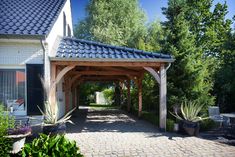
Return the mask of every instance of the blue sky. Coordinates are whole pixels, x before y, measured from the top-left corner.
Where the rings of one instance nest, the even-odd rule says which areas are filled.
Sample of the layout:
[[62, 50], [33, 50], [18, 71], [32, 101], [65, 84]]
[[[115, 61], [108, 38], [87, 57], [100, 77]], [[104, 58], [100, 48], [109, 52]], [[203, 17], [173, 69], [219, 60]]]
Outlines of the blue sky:
[[[156, 19], [161, 19], [159, 20], [163, 21], [167, 19], [162, 14], [161, 8], [163, 7], [167, 7], [167, 0], [140, 0], [140, 6], [146, 13], [148, 17], [148, 21], [152, 21]], [[83, 19], [86, 15], [85, 8], [89, 0], [71, 0], [72, 4], [72, 8], [73, 24], [77, 24], [79, 20]], [[235, 13], [235, 0], [226, 0], [227, 2], [229, 12], [226, 17], [231, 19]], [[225, 0], [214, 0], [214, 4], [216, 4], [218, 2], [224, 3]]]

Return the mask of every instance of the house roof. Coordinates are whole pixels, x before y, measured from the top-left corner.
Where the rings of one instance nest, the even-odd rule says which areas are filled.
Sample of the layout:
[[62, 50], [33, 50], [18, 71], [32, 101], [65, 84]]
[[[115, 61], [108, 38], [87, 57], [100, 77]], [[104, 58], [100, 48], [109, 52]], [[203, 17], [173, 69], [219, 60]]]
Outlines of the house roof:
[[0, 3], [0, 35], [3, 36], [23, 36], [21, 35], [30, 36], [43, 36], [48, 35], [58, 16], [66, 1], [67, 0], [1, 0]]
[[130, 60], [137, 61], [159, 61], [161, 60], [165, 62], [173, 62], [174, 60], [172, 56], [166, 54], [154, 52], [148, 52], [140, 50], [125, 47], [115, 46], [104, 44], [98, 42], [90, 41], [79, 39], [69, 37], [65, 37], [61, 39], [61, 40], [57, 50], [56, 57], [52, 57], [51, 60], [113, 60], [118, 61], [118, 60], [122, 61], [125, 60], [132, 61]]

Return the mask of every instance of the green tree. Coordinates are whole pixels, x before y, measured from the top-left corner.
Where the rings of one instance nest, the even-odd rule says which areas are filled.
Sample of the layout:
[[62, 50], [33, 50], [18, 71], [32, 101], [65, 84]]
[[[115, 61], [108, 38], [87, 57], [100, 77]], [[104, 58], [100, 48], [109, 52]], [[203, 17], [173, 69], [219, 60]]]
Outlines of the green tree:
[[213, 0], [187, 0], [186, 4], [187, 2], [188, 9], [187, 9], [185, 18], [189, 21], [190, 30], [196, 35], [196, 41], [197, 47], [202, 47], [203, 50], [205, 54], [209, 55], [213, 55], [215, 57], [219, 57], [222, 52], [223, 46], [228, 37], [228, 36], [231, 31], [231, 20], [227, 19], [225, 19], [225, 17], [228, 12], [228, 8], [226, 2], [224, 4], [218, 3], [215, 6], [213, 10], [212, 8]]
[[209, 105], [213, 104], [214, 99], [211, 95], [210, 92], [212, 88], [212, 84], [210, 62], [211, 60], [204, 56], [203, 50], [201, 47], [197, 47], [196, 41], [196, 36], [193, 31], [190, 30], [190, 21], [186, 17], [187, 11], [189, 7], [186, 0], [169, 0], [167, 8], [163, 8], [163, 14], [166, 15], [167, 21], [163, 23], [164, 29], [166, 34], [166, 38], [164, 46], [164, 52], [169, 52], [174, 56], [176, 60], [172, 66], [169, 70], [168, 74], [169, 86], [168, 84], [170, 98], [169, 99], [170, 106], [175, 104], [179, 104], [182, 100], [186, 99], [197, 100], [202, 103]]
[[138, 40], [143, 37], [146, 33], [146, 29], [145, 24], [146, 21], [145, 14], [140, 8], [137, 0], [125, 1], [127, 0], [114, 0], [110, 1], [104, 0], [91, 0], [86, 9], [88, 14], [86, 18], [78, 24], [75, 28], [75, 36], [79, 38], [98, 41], [104, 43], [122, 46], [137, 47]]
[[214, 89], [214, 93], [217, 97], [216, 96], [217, 103], [220, 107], [222, 112], [234, 112], [235, 110], [234, 106], [235, 102], [235, 54], [235, 32], [231, 33], [230, 33], [228, 38], [224, 45], [224, 48], [222, 54], [220, 58], [221, 65], [219, 69], [217, 70], [216, 75]]
[[159, 20], [157, 20], [152, 22], [147, 25], [146, 24], [147, 31], [146, 35], [142, 37], [139, 41], [137, 48], [141, 49], [146, 51], [157, 52], [161, 51], [162, 47], [162, 41], [164, 38], [164, 33], [161, 24]]

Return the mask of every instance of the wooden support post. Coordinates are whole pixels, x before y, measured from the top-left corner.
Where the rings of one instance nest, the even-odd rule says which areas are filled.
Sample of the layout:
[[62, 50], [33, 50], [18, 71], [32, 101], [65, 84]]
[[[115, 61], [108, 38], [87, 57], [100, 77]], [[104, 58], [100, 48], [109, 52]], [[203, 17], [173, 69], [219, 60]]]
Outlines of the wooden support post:
[[51, 66], [51, 85], [50, 83], [51, 88], [51, 92], [49, 94], [47, 99], [48, 99], [50, 105], [52, 105], [52, 112], [56, 113], [55, 108], [56, 110], [56, 105], [55, 107], [56, 103], [56, 83], [54, 86], [54, 84], [56, 80], [56, 66], [57, 65], [53, 64]]
[[130, 88], [130, 80], [127, 80], [127, 111], [130, 112], [131, 102]]
[[138, 113], [138, 117], [141, 117], [142, 111], [142, 78], [141, 78], [139, 79], [138, 80], [138, 95], [139, 103], [138, 108], [139, 106]]
[[75, 103], [76, 100], [75, 99], [76, 95], [75, 97], [76, 92], [75, 94], [75, 88], [71, 88], [72, 102], [72, 108], [76, 107], [75, 106], [76, 101]]
[[160, 68], [160, 85], [159, 89], [160, 93], [160, 100], [159, 98], [160, 102], [159, 101], [160, 105], [160, 128], [162, 131], [166, 131], [166, 126], [167, 112], [166, 99], [167, 87], [166, 76], [167, 78], [166, 73], [166, 69], [164, 64], [162, 64]]
[[76, 95], [77, 93], [76, 97], [77, 95], [77, 104], [76, 105], [77, 109], [79, 109], [79, 105], [80, 97], [80, 87], [79, 85], [76, 87], [77, 91]]
[[73, 108], [76, 107], [77, 109], [77, 88], [74, 88], [74, 101]]
[[70, 87], [70, 81], [68, 77], [66, 78], [65, 78], [64, 82], [65, 80], [65, 111], [68, 112], [69, 111], [70, 97], [70, 90], [72, 90], [68, 87]]

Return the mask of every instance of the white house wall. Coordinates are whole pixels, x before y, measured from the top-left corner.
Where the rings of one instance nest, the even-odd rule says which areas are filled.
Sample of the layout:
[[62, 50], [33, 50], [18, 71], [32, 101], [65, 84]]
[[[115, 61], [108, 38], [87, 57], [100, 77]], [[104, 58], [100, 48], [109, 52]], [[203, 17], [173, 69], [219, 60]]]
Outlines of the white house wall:
[[18, 65], [16, 66], [22, 65], [20, 66], [27, 64], [43, 64], [43, 50], [41, 45], [36, 43], [20, 43], [4, 42], [0, 42], [0, 65], [2, 66], [11, 65]]
[[[64, 6], [58, 17], [56, 22], [54, 23], [53, 27], [50, 32], [46, 39], [46, 43], [48, 43], [48, 46], [49, 56], [55, 56], [55, 54], [56, 50], [53, 50], [53, 47], [55, 43], [57, 37], [60, 36], [62, 37], [64, 35], [63, 18], [63, 13], [65, 13], [66, 17], [66, 21], [67, 25], [69, 25], [71, 29], [71, 34], [73, 35], [72, 18], [71, 11], [71, 7], [70, 0], [67, 0], [67, 1]], [[66, 32], [68, 32], [67, 27], [66, 28]]]

